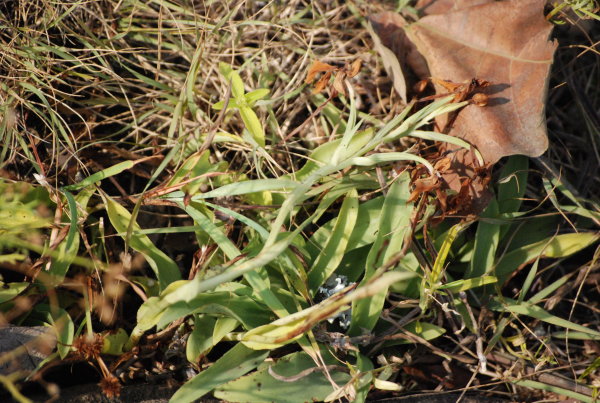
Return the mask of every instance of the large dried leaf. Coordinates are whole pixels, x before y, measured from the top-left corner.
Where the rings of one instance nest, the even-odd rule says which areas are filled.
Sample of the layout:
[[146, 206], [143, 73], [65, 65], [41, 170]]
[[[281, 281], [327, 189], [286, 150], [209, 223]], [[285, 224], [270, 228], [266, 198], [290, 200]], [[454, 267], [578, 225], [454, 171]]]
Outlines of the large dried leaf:
[[[549, 70], [556, 44], [548, 40], [552, 27], [543, 16], [544, 0], [507, 0], [503, 1], [467, 0], [430, 0], [418, 2], [422, 11], [429, 14], [416, 22], [402, 27], [397, 19], [385, 13], [374, 16], [372, 20], [388, 22], [384, 30], [378, 30], [374, 23], [374, 29], [384, 43], [390, 29], [404, 29], [407, 36], [427, 61], [430, 76], [458, 83], [476, 78], [488, 81], [493, 84], [480, 91], [489, 96], [488, 107], [469, 105], [460, 112], [448, 133], [463, 138], [476, 146], [482, 153], [486, 162], [493, 163], [504, 156], [515, 154], [538, 156], [546, 150], [548, 144], [545, 125], [544, 104]], [[406, 57], [412, 50], [395, 51], [398, 57]], [[395, 43], [385, 45], [391, 49], [406, 41], [396, 39]], [[435, 88], [440, 93], [446, 93], [446, 88]], [[438, 125], [444, 128], [446, 121], [439, 120]]]

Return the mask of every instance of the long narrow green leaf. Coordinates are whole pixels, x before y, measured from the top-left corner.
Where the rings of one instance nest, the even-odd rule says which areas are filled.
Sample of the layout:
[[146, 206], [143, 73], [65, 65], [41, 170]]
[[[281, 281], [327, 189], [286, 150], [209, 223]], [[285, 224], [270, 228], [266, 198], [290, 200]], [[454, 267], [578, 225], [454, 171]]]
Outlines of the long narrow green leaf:
[[557, 386], [551, 385], [536, 381], [530, 380], [517, 380], [514, 384], [527, 388], [542, 390], [546, 391], [551, 392], [559, 396], [567, 396], [572, 398], [578, 401], [588, 403], [593, 403], [597, 401], [596, 398], [579, 393], [563, 388]]
[[519, 303], [518, 301], [507, 298], [503, 298], [495, 297], [493, 301], [491, 301], [489, 305], [491, 309], [503, 312], [510, 312], [516, 314], [526, 315], [543, 321], [547, 323], [567, 329], [569, 329], [589, 334], [595, 336], [600, 336], [600, 332], [569, 321], [558, 317], [535, 305], [524, 302]]
[[118, 174], [124, 171], [133, 167], [136, 163], [133, 161], [128, 160], [114, 165], [110, 167], [95, 173], [84, 179], [80, 182], [76, 184], [65, 186], [63, 189], [70, 191], [78, 190], [93, 184], [100, 181], [104, 179]]
[[258, 117], [251, 107], [245, 106], [240, 105], [238, 108], [243, 121], [246, 127], [252, 136], [254, 140], [261, 147], [265, 147], [265, 134], [264, 129]]
[[550, 239], [523, 246], [506, 254], [500, 259], [495, 268], [494, 273], [501, 283], [506, 277], [523, 265], [536, 259], [540, 256], [552, 258], [566, 257], [583, 249], [588, 246], [597, 242], [600, 238], [600, 234], [591, 232], [583, 232], [558, 235]]
[[[215, 397], [224, 401], [238, 402], [242, 401], [247, 403], [256, 402], [298, 403], [323, 401], [334, 390], [331, 383], [309, 355], [302, 351], [293, 353], [280, 358], [275, 363], [263, 366], [253, 373], [230, 382], [218, 388], [215, 392]], [[343, 385], [350, 380], [350, 374], [337, 370], [329, 370], [330, 377], [339, 385]], [[339, 362], [327, 351], [323, 350], [321, 354], [326, 365], [335, 365]], [[302, 373], [307, 374], [291, 382], [275, 378], [272, 373], [284, 378], [294, 377]]]
[[[191, 202], [188, 206], [184, 206], [181, 202], [180, 206], [201, 226], [202, 226], [209, 236], [218, 244], [220, 249], [226, 254], [229, 259], [234, 259], [240, 255], [240, 251], [238, 249], [221, 230], [197, 209], [196, 210]], [[267, 281], [268, 276], [262, 276], [256, 271], [250, 271], [244, 274], [251, 285], [255, 290], [262, 297], [264, 302], [279, 315], [285, 315], [287, 312], [279, 300], [271, 290]], [[264, 270], [263, 267], [257, 270]]]
[[[271, 179], [259, 179], [255, 180], [245, 181], [225, 185], [214, 190], [196, 195], [192, 197], [192, 200], [198, 200], [210, 198], [226, 197], [265, 191], [289, 191], [299, 186], [299, 183], [291, 180]], [[184, 195], [179, 196], [179, 194], [174, 192], [170, 198], [176, 200], [180, 198], [183, 200]]]

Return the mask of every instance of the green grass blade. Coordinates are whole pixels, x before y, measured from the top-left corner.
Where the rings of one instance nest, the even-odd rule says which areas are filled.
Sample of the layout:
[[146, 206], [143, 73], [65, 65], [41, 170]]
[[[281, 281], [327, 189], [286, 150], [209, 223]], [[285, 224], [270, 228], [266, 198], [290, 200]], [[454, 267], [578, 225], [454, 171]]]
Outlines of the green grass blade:
[[595, 336], [600, 336], [600, 332], [594, 330], [558, 317], [541, 308], [536, 305], [530, 304], [526, 302], [519, 303], [518, 301], [506, 298], [495, 297], [490, 303], [489, 305], [491, 309], [502, 312], [507, 312], [529, 316], [541, 320], [545, 322], [562, 328], [569, 329], [589, 334]]
[[567, 396], [572, 398], [578, 401], [588, 403], [593, 403], [597, 401], [595, 398], [563, 388], [557, 386], [551, 385], [536, 381], [530, 380], [519, 380], [514, 382], [516, 384], [523, 387], [528, 388], [542, 390], [553, 393], [559, 396]]
[[579, 233], [574, 233], [558, 235], [550, 239], [523, 246], [509, 252], [500, 259], [495, 268], [494, 273], [498, 278], [501, 283], [512, 273], [520, 267], [536, 259], [541, 256], [545, 257], [554, 258], [566, 257], [583, 249], [586, 247], [595, 243], [600, 239], [600, 234], [591, 232], [583, 232]]
[[[252, 180], [239, 182], [225, 185], [211, 191], [193, 196], [191, 200], [198, 200], [210, 198], [224, 197], [240, 195], [265, 191], [289, 191], [299, 186], [297, 182], [291, 180], [271, 179], [258, 179], [256, 180]], [[176, 201], [180, 199], [183, 200], [183, 194], [175, 192], [171, 193], [168, 198]]]

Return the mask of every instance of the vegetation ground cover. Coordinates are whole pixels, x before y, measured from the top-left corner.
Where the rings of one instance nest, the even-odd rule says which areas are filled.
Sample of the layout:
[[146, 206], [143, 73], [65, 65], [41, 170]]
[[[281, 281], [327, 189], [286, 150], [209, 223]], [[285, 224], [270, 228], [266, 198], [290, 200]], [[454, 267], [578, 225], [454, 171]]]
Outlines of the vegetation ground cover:
[[[543, 158], [507, 157], [488, 171], [492, 201], [481, 214], [443, 206], [433, 189], [417, 191], [419, 183], [440, 170], [438, 144], [450, 141], [468, 148], [468, 144], [431, 131], [435, 117], [457, 111], [465, 105], [450, 95], [414, 105], [401, 101], [368, 32], [368, 17], [380, 11], [410, 8], [413, 2], [321, 1], [219, 1], [109, 0], [64, 2], [20, 0], [0, 3], [0, 137], [0, 267], [2, 278], [0, 305], [4, 325], [47, 328], [57, 347], [42, 352], [53, 341], [38, 336], [31, 341], [46, 357], [33, 371], [11, 369], [0, 376], [0, 381], [13, 398], [24, 403], [43, 391], [49, 399], [70, 385], [66, 374], [81, 373], [72, 381], [98, 383], [107, 396], [118, 396], [123, 385], [149, 382], [178, 385], [172, 402], [193, 401], [209, 394], [226, 401], [370, 401], [415, 393], [476, 393], [516, 400], [569, 399], [595, 401], [599, 384], [598, 252], [600, 132], [597, 4], [593, 1], [563, 1], [545, 7], [559, 44], [551, 74], [546, 109], [550, 146]], [[317, 61], [332, 66], [331, 76], [317, 82], [320, 92], [305, 80]], [[6, 350], [0, 358], [3, 364], [26, 351]]]

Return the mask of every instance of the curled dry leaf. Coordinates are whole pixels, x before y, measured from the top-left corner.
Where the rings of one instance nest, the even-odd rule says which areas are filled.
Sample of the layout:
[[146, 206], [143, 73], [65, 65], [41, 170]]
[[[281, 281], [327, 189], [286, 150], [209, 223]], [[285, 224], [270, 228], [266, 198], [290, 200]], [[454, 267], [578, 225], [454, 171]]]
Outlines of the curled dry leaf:
[[317, 80], [312, 93], [319, 93], [325, 89], [329, 83], [331, 76], [334, 76], [332, 87], [334, 91], [333, 97], [338, 94], [346, 95], [345, 79], [354, 77], [359, 73], [362, 63], [361, 59], [357, 59], [351, 64], [346, 64], [342, 69], [317, 60], [314, 61], [308, 71], [305, 81], [306, 84], [310, 84], [314, 82], [318, 74], [325, 73]]
[[332, 72], [336, 70], [336, 67], [322, 62], [318, 60], [315, 60], [310, 67], [307, 73], [307, 76], [305, 80], [305, 84], [309, 84], [313, 83], [316, 77], [320, 73], [329, 73], [328, 77], [330, 77]]
[[352, 78], [358, 74], [362, 65], [362, 60], [360, 59], [356, 59], [350, 66], [348, 70], [347, 69], [347, 74], [348, 78]]

